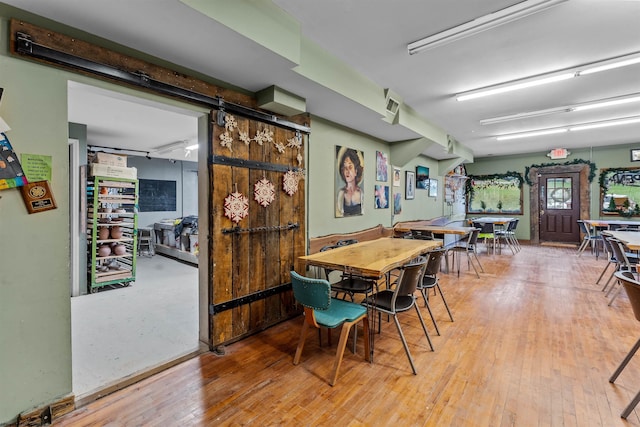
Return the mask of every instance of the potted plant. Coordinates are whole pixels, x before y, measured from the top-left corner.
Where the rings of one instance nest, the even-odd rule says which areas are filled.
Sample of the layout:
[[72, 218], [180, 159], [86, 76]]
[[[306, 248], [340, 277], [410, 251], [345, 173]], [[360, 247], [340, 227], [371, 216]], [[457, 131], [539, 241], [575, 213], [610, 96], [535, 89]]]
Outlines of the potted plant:
[[503, 204], [501, 200], [498, 200], [497, 205], [498, 212], [501, 212], [502, 210], [502, 208]]
[[486, 211], [486, 205], [485, 201], [481, 200], [483, 201], [480, 201], [480, 205], [483, 212]]

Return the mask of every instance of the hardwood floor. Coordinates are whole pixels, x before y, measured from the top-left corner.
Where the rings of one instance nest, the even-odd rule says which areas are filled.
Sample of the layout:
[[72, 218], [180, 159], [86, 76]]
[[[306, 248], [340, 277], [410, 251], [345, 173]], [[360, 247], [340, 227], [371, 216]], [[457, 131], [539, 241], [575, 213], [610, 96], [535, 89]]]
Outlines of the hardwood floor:
[[[606, 262], [587, 253], [577, 258], [575, 249], [525, 246], [519, 254], [479, 255], [485, 270], [480, 279], [463, 264], [460, 276], [441, 273], [441, 284], [456, 321], [450, 322], [439, 295], [431, 300], [442, 335], [437, 337], [432, 325], [427, 322], [436, 350], [431, 353], [414, 311], [399, 315], [419, 374], [413, 375], [393, 323], [382, 322], [382, 332], [376, 339], [374, 364], [364, 362], [361, 332], [356, 355], [347, 349], [335, 387], [328, 386], [337, 341], [319, 348], [317, 335], [310, 333], [299, 366], [292, 365], [302, 318], [288, 321], [227, 347], [224, 357], [209, 352], [87, 405], [54, 422], [55, 426], [153, 426], [270, 425], [339, 426], [387, 425], [410, 426], [640, 426], [639, 410], [633, 411], [626, 422], [619, 415], [640, 388], [640, 355], [635, 357], [613, 385], [607, 380], [638, 338], [640, 329], [624, 292], [609, 308], [599, 285], [594, 284]], [[426, 322], [429, 316], [421, 305]]]

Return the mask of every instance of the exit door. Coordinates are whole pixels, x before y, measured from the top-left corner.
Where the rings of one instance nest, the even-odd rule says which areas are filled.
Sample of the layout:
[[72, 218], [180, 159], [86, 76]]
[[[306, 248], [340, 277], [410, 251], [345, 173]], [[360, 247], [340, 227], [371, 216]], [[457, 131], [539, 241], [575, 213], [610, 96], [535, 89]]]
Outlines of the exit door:
[[580, 213], [580, 200], [579, 187], [580, 173], [541, 173], [538, 178], [538, 182], [540, 206], [539, 220], [541, 241], [562, 242], [579, 242], [580, 235], [577, 223]]

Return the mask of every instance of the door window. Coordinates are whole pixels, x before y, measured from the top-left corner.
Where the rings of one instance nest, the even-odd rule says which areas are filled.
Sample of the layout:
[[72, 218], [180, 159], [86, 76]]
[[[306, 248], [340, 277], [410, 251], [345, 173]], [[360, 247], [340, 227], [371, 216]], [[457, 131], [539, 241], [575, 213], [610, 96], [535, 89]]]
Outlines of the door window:
[[572, 209], [572, 178], [547, 178], [547, 186], [546, 209], [553, 209], [560, 210], [565, 209], [569, 210]]

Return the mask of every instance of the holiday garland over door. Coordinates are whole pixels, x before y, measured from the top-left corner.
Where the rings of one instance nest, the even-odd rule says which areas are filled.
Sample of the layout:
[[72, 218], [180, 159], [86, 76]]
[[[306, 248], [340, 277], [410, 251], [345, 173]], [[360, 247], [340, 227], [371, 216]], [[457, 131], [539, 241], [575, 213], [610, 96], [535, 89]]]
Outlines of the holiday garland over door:
[[234, 341], [276, 323], [297, 313], [290, 287], [290, 273], [297, 257], [305, 254], [305, 189], [303, 156], [304, 152], [304, 134], [223, 111], [212, 111], [213, 129], [210, 151], [211, 199], [210, 237], [212, 242], [210, 265], [212, 285], [212, 302], [210, 306], [212, 342], [214, 346]]

